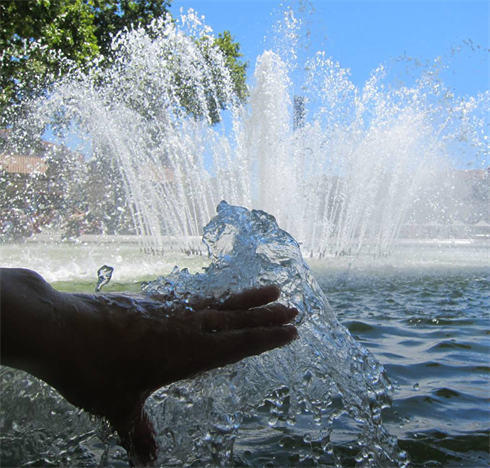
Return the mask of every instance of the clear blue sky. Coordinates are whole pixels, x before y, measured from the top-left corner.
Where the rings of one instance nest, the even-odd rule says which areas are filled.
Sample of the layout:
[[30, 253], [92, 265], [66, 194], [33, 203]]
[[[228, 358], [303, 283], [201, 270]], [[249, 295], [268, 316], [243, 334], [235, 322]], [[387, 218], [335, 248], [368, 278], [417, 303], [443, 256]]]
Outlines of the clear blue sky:
[[[342, 0], [330, 1], [323, 0], [305, 3], [309, 12], [312, 4], [316, 12], [305, 16], [312, 33], [311, 54], [322, 49], [343, 67], [351, 70], [351, 79], [357, 85], [362, 85], [376, 67], [404, 54], [424, 62], [443, 57], [449, 68], [442, 76], [446, 84], [453, 88], [457, 95], [472, 95], [488, 90], [490, 86], [490, 0], [436, 1], [359, 0], [355, 1]], [[295, 2], [266, 0], [173, 0], [171, 12], [175, 17], [179, 15], [180, 7], [187, 11], [190, 7], [206, 17], [206, 23], [217, 33], [228, 29], [238, 42], [245, 57], [250, 62], [249, 74], [253, 73], [256, 57], [271, 46], [272, 37], [271, 30], [284, 6]], [[456, 55], [451, 55], [452, 48], [463, 47]]]

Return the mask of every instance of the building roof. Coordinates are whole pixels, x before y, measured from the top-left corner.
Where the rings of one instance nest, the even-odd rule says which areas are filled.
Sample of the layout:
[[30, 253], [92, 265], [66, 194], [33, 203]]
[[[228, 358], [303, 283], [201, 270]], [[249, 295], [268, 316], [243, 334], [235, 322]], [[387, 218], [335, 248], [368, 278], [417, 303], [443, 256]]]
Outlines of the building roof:
[[[82, 154], [68, 150], [65, 146], [45, 141], [46, 140], [38, 140], [35, 145], [35, 149], [28, 149], [24, 152], [22, 149], [8, 148], [8, 144], [2, 149], [0, 145], [0, 171], [6, 171], [7, 173], [28, 175], [31, 174], [46, 174], [49, 164], [49, 156], [56, 154], [75, 160], [82, 165], [84, 158]], [[11, 129], [0, 129], [0, 142], [8, 143], [12, 133]]]
[[8, 173], [27, 174], [31, 174], [36, 173], [45, 174], [48, 167], [46, 160], [42, 157], [36, 156], [12, 155], [0, 154], [0, 170], [5, 171]]

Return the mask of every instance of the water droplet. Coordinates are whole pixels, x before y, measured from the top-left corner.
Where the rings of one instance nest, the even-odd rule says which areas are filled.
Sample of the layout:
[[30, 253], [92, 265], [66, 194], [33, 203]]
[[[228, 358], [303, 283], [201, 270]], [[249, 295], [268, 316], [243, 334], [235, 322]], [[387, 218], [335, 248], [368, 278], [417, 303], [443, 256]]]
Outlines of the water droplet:
[[97, 284], [95, 290], [96, 292], [100, 292], [103, 286], [109, 283], [111, 279], [113, 274], [114, 268], [107, 265], [103, 265], [97, 272], [98, 279]]

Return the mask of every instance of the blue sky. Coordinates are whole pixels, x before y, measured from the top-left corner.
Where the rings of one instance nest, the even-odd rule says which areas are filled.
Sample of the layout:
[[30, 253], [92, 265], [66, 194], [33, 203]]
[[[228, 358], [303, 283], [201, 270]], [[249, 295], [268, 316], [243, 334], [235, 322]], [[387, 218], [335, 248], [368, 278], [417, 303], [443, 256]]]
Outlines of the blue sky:
[[[418, 59], [422, 63], [432, 64], [440, 57], [448, 67], [440, 77], [459, 96], [475, 96], [490, 89], [490, 0], [434, 0], [430, 1], [362, 0], [319, 0], [314, 2], [302, 1], [306, 6], [305, 22], [311, 33], [310, 58], [316, 51], [324, 51], [344, 68], [350, 69], [352, 82], [360, 88], [377, 67], [403, 55]], [[281, 2], [274, 0], [173, 0], [171, 10], [174, 17], [178, 17], [181, 7], [186, 12], [190, 7], [205, 17], [205, 21], [216, 33], [229, 30], [240, 44], [244, 57], [249, 63], [248, 76], [252, 76], [257, 58], [263, 51], [273, 47], [273, 29], [287, 5], [298, 5], [297, 1], [285, 0]], [[90, 151], [72, 136], [71, 145], [76, 149], [88, 154]], [[47, 133], [46, 138], [51, 141], [54, 137]]]
[[[393, 0], [321, 1], [303, 2], [310, 13], [312, 4], [315, 12], [305, 16], [311, 32], [311, 53], [323, 50], [343, 67], [351, 70], [351, 79], [357, 85], [362, 85], [376, 67], [404, 54], [417, 59], [423, 63], [432, 62], [441, 56], [448, 68], [441, 77], [458, 95], [472, 95], [489, 90], [490, 83], [490, 0], [440, 1], [397, 1]], [[182, 7], [186, 12], [191, 7], [205, 17], [207, 23], [217, 33], [228, 29], [238, 42], [245, 57], [250, 62], [249, 74], [253, 73], [256, 57], [272, 45], [272, 27], [277, 21], [284, 6], [295, 2], [266, 0], [173, 0], [171, 12], [176, 17]], [[459, 52], [452, 55], [452, 51], [459, 48]]]

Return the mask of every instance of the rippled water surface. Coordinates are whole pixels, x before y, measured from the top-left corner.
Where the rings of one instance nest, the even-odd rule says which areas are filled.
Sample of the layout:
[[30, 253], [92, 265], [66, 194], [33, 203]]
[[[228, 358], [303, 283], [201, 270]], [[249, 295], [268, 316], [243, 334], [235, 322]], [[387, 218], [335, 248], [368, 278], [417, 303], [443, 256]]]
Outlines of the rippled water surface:
[[484, 267], [455, 268], [449, 269], [437, 267], [415, 270], [356, 272], [344, 277], [317, 266], [317, 277], [339, 318], [355, 337], [381, 361], [396, 389], [394, 405], [383, 414], [390, 432], [398, 437], [400, 445], [410, 454], [414, 466], [462, 466], [466, 467], [489, 466], [490, 392], [490, 270]]
[[[364, 347], [368, 348], [384, 366], [395, 388], [394, 406], [385, 410], [383, 416], [388, 432], [398, 437], [400, 446], [408, 452], [415, 468], [436, 466], [477, 468], [489, 466], [490, 396], [490, 269], [487, 265], [488, 249], [471, 253], [477, 261], [469, 261], [471, 251], [463, 252], [452, 262], [405, 263], [394, 265], [389, 262], [368, 266], [358, 262], [311, 261], [312, 271], [341, 321]], [[1, 368], [1, 391], [2, 403], [0, 410], [1, 466], [53, 466], [60, 465], [95, 466], [102, 460], [114, 466], [128, 466], [125, 454], [105, 428], [60, 399], [54, 391], [22, 373]], [[336, 461], [321, 456], [322, 448], [318, 447], [318, 459], [302, 459], [302, 449], [311, 453], [311, 446], [318, 443], [303, 437], [301, 422], [291, 428], [269, 427], [269, 409], [265, 408], [257, 416], [244, 421], [241, 430], [242, 435], [235, 447], [235, 465], [240, 466], [291, 466], [332, 465]], [[344, 466], [355, 465], [354, 459], [349, 457], [351, 443], [343, 432], [343, 422], [341, 418], [334, 422], [332, 437], [344, 452]], [[94, 285], [87, 281], [57, 282], [58, 287], [67, 290], [93, 290], [96, 279], [94, 270]], [[136, 283], [117, 283], [117, 278], [112, 290], [136, 290]], [[73, 430], [80, 432], [84, 435], [66, 441], [64, 434]]]

